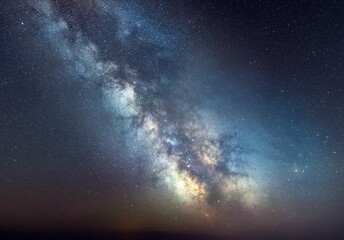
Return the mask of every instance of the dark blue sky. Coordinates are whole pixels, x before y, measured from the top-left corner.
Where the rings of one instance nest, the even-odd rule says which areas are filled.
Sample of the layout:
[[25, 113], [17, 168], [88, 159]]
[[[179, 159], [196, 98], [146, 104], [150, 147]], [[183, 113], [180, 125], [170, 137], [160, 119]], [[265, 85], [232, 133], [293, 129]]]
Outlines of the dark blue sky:
[[343, 4], [339, 1], [215, 1], [117, 1], [113, 0], [63, 1], [24, 1], [1, 3], [0, 25], [1, 56], [0, 87], [1, 104], [0, 167], [0, 210], [0, 224], [18, 226], [68, 225], [76, 221], [81, 228], [95, 221], [100, 229], [143, 229], [230, 234], [242, 234], [254, 231], [276, 231], [307, 232], [314, 228], [322, 232], [339, 230], [343, 223], [344, 145], [343, 110], [344, 106], [343, 63]]

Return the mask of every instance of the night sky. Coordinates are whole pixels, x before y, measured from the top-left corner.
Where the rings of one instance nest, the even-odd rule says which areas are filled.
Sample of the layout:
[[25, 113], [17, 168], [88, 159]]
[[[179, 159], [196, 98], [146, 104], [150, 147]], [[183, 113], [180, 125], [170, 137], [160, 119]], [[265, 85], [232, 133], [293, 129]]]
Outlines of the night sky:
[[136, 232], [145, 231], [202, 234], [213, 236], [242, 236], [257, 232], [320, 233], [329, 234], [341, 231], [344, 226], [344, 7], [343, 1], [263, 1], [119, 0], [4, 0], [0, 5], [0, 229], [69, 229]]

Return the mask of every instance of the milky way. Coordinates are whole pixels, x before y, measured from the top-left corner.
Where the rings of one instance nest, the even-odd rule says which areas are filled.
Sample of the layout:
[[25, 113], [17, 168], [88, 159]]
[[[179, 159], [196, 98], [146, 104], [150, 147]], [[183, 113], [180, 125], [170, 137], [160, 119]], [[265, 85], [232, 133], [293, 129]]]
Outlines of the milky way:
[[[126, 119], [126, 133], [124, 147], [136, 152], [145, 160], [147, 171], [158, 179], [159, 188], [171, 193], [176, 200], [195, 208], [201, 208], [204, 215], [208, 216], [214, 204], [227, 206], [235, 202], [239, 203], [242, 207], [253, 209], [256, 205], [260, 205], [260, 197], [255, 180], [245, 170], [247, 163], [239, 156], [242, 149], [233, 142], [233, 137], [212, 125], [212, 121], [185, 103], [181, 106], [175, 105], [173, 111], [179, 111], [178, 117], [171, 117], [174, 113], [165, 105], [169, 104], [159, 92], [163, 81], [171, 81], [158, 74], [152, 81], [144, 81], [140, 79], [140, 70], [126, 62], [119, 62], [121, 55], [105, 61], [101, 59], [99, 52], [101, 47], [92, 42], [80, 31], [73, 31], [72, 26], [66, 22], [50, 2], [45, 1], [34, 4], [43, 33], [54, 47], [56, 52], [86, 84], [100, 84], [109, 110]], [[136, 41], [140, 44], [148, 44], [156, 53], [149, 57], [158, 62], [151, 67], [159, 67], [160, 61], [170, 61], [168, 53], [164, 57], [165, 45], [161, 46], [154, 41], [161, 37], [159, 31], [152, 36], [145, 36], [145, 31], [141, 32], [135, 19], [128, 19], [115, 11], [107, 13], [107, 6], [100, 2], [95, 11], [104, 11], [99, 14], [108, 14], [122, 24], [123, 33], [119, 30], [118, 37], [121, 44], [126, 45], [126, 41], [137, 31]], [[147, 28], [155, 28], [149, 24]]]
[[[93, 212], [104, 211], [110, 220], [136, 227], [147, 224], [158, 229], [194, 229], [208, 231], [232, 232], [257, 228], [272, 229], [281, 226], [316, 223], [324, 211], [329, 217], [341, 218], [338, 201], [341, 191], [338, 187], [341, 171], [339, 160], [341, 156], [340, 124], [327, 125], [325, 109], [335, 105], [335, 119], [340, 119], [342, 111], [341, 100], [334, 101], [321, 108], [314, 101], [328, 102], [333, 91], [324, 90], [325, 98], [320, 94], [321, 84], [300, 81], [311, 75], [304, 64], [300, 71], [307, 71], [298, 77], [294, 60], [275, 67], [273, 53], [265, 64], [256, 52], [282, 51], [280, 59], [285, 59], [284, 47], [270, 43], [270, 35], [255, 46], [253, 40], [265, 34], [250, 35], [235, 29], [243, 23], [235, 18], [235, 5], [228, 25], [220, 19], [203, 19], [203, 15], [212, 11], [209, 4], [200, 5], [197, 14], [184, 14], [190, 6], [177, 1], [181, 8], [162, 2], [149, 4], [145, 1], [79, 0], [24, 0], [17, 6], [7, 8], [17, 12], [11, 19], [18, 31], [25, 36], [17, 39], [20, 54], [26, 57], [26, 63], [14, 72], [26, 77], [18, 77], [25, 86], [29, 85], [43, 96], [39, 101], [30, 100], [18, 101], [18, 108], [24, 108], [30, 101], [29, 113], [20, 118], [16, 110], [5, 111], [12, 108], [4, 104], [4, 117], [15, 115], [12, 122], [23, 121], [20, 127], [6, 127], [6, 136], [18, 135], [21, 140], [1, 139], [7, 151], [2, 156], [13, 164], [20, 164], [25, 158], [29, 159], [22, 167], [31, 177], [7, 167], [1, 172], [9, 190], [15, 176], [23, 177], [23, 183], [37, 182], [37, 197], [52, 185], [57, 186], [53, 194], [66, 201], [68, 195], [61, 185], [80, 190], [80, 196], [93, 195], [89, 203], [80, 197], [74, 197], [76, 205], [56, 202], [57, 215], [81, 216], [83, 201], [91, 205], [96, 202]], [[334, 206], [323, 210], [324, 202], [331, 200]], [[19, 94], [9, 94], [8, 102], [14, 101]], [[0, 85], [6, 87], [11, 82], [1, 75], [6, 81]], [[320, 53], [312, 49], [313, 58]], [[224, 28], [216, 28], [217, 24], [224, 24]], [[332, 126], [337, 126], [338, 132], [332, 131]], [[269, 26], [262, 27], [269, 32]], [[268, 48], [262, 42], [269, 42]]]

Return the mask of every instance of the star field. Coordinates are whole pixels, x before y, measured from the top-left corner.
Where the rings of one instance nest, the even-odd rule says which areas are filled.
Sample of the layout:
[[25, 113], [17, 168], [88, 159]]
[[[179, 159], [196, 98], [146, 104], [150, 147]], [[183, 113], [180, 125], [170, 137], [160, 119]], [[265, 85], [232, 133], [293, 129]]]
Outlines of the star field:
[[69, 227], [73, 222], [79, 229], [89, 228], [120, 231], [137, 231], [144, 230], [201, 233], [213, 235], [243, 235], [255, 232], [285, 231], [295, 233], [323, 232], [330, 233], [339, 231], [343, 224], [344, 145], [343, 42], [343, 4], [338, 1], [293, 1], [286, 3], [279, 1], [177, 1], [57, 0], [25, 0], [14, 3], [6, 0], [1, 5], [1, 65], [0, 78], [1, 114], [0, 157], [0, 226], [39, 226], [44, 229], [53, 226]]

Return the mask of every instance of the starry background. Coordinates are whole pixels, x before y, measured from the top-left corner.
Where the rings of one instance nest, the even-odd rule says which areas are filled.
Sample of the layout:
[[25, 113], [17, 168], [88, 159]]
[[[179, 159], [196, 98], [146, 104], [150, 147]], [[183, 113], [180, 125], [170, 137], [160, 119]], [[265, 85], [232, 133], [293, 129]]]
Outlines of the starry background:
[[74, 228], [113, 231], [157, 231], [203, 233], [214, 235], [248, 234], [254, 232], [318, 232], [333, 233], [342, 229], [344, 209], [344, 114], [344, 55], [343, 4], [339, 1], [190, 1], [51, 0], [1, 1], [0, 22], [1, 60], [0, 83], [0, 225], [4, 228]]

